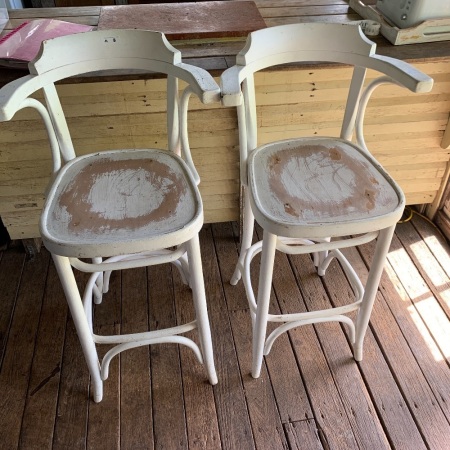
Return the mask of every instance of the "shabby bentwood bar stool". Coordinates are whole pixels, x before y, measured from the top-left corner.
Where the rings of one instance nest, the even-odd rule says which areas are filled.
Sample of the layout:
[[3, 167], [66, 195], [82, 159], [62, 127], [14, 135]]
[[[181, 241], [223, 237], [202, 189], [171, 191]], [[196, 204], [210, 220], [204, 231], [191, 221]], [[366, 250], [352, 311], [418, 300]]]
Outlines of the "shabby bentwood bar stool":
[[[363, 135], [363, 121], [367, 103], [375, 88], [386, 83], [398, 84], [414, 92], [429, 92], [434, 81], [405, 62], [375, 54], [376, 46], [364, 36], [359, 26], [351, 24], [302, 23], [272, 27], [251, 33], [244, 48], [237, 56], [235, 65], [224, 72], [221, 78], [222, 101], [225, 106], [237, 106], [239, 132], [243, 218], [240, 257], [231, 281], [234, 285], [243, 277], [252, 317], [253, 329], [253, 357], [252, 376], [259, 377], [263, 356], [268, 354], [275, 339], [284, 332], [300, 325], [330, 321], [344, 322], [349, 328], [355, 360], [361, 360], [363, 342], [386, 256], [396, 224], [403, 212], [405, 201], [402, 191], [367, 149]], [[339, 137], [302, 137], [267, 143], [258, 147], [258, 112], [254, 73], [281, 64], [319, 62], [347, 64], [354, 67], [341, 130]], [[322, 277], [333, 257], [340, 262], [354, 292], [355, 301], [348, 305], [323, 310], [289, 314], [268, 314], [274, 259], [276, 250], [290, 254], [313, 254], [318, 273]], [[377, 238], [376, 249], [365, 288], [340, 249], [366, 243]], [[257, 301], [250, 281], [250, 265], [253, 257], [262, 251]], [[263, 240], [252, 245], [254, 218], [263, 229]], [[383, 74], [364, 86], [367, 69], [372, 69]], [[266, 338], [268, 321], [282, 323]], [[346, 314], [357, 311], [355, 322]], [[300, 104], [298, 109], [309, 106]], [[357, 141], [351, 141], [354, 133]]]
[[[10, 83], [0, 90], [0, 121], [10, 120], [22, 108], [34, 108], [44, 121], [52, 151], [54, 175], [40, 220], [40, 230], [44, 244], [52, 254], [71, 312], [89, 369], [93, 386], [93, 399], [98, 403], [103, 397], [103, 382], [107, 377], [111, 358], [124, 350], [139, 346], [162, 343], [175, 343], [188, 345], [204, 365], [211, 385], [217, 382], [206, 302], [198, 235], [203, 223], [203, 206], [197, 186], [200, 180], [191, 157], [187, 134], [187, 114], [189, 97], [194, 94], [204, 103], [219, 101], [219, 88], [208, 72], [181, 62], [181, 55], [160, 32], [136, 30], [107, 30], [70, 35], [43, 42], [39, 56], [28, 66], [31, 74]], [[100, 71], [123, 70], [165, 74], [167, 78], [167, 108], [168, 150], [150, 148], [111, 150], [88, 154], [76, 155], [55, 83], [65, 78]], [[111, 271], [169, 263], [174, 263], [192, 290], [196, 316], [195, 321], [170, 328], [132, 334], [101, 336], [93, 332], [93, 302], [100, 303], [107, 290]], [[72, 268], [92, 273], [82, 296], [77, 287]], [[113, 345], [100, 362], [96, 347], [97, 343]], [[193, 329], [198, 329], [200, 345], [181, 335]], [[40, 88], [44, 91], [45, 105], [31, 96]], [[178, 79], [188, 83], [180, 99], [178, 91]]]

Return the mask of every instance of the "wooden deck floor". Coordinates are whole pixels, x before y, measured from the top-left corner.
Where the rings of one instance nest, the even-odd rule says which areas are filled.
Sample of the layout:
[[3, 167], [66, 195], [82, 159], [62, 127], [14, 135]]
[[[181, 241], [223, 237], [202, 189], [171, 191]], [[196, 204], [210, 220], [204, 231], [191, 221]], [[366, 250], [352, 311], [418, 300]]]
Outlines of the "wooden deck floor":
[[[450, 449], [450, 252], [433, 227], [417, 216], [411, 221], [398, 226], [365, 343], [365, 358], [360, 364], [353, 361], [344, 329], [336, 323], [301, 327], [279, 338], [264, 364], [261, 379], [255, 380], [249, 376], [251, 344], [250, 322], [242, 284], [232, 288], [228, 283], [237, 256], [235, 224], [216, 224], [205, 227], [201, 236], [204, 268], [219, 384], [212, 389], [190, 350], [169, 344], [130, 350], [114, 360], [102, 403], [96, 404], [88, 400], [88, 373], [53, 265], [45, 249], [33, 260], [27, 260], [19, 247], [3, 251], [0, 262], [0, 449], [150, 449], [384, 449]], [[107, 299], [96, 311], [98, 332], [129, 332], [143, 329], [149, 321], [152, 327], [163, 326], [192, 315], [189, 293], [170, 266], [115, 273]], [[274, 282], [273, 308], [288, 311], [344, 303], [351, 294], [337, 262], [333, 263], [323, 281], [315, 277], [309, 257], [278, 257]], [[346, 253], [364, 278], [373, 247], [366, 245], [362, 250]]]

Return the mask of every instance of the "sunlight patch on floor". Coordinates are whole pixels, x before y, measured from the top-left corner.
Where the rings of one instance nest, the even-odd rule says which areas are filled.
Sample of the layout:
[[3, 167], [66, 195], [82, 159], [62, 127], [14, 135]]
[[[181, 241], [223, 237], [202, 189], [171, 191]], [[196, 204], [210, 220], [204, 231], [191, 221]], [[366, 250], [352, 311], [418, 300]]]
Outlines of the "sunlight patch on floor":
[[[409, 257], [405, 249], [401, 248], [390, 252], [388, 257], [390, 264], [385, 264], [385, 270], [399, 298], [394, 300], [410, 303], [405, 307], [436, 361], [440, 361], [450, 358], [450, 320], [443, 310], [437, 299], [426, 283]], [[427, 273], [434, 270], [441, 274], [434, 274], [433, 283], [439, 283], [444, 288], [441, 293], [438, 284], [434, 285], [446, 302], [450, 301], [450, 289], [447, 289], [448, 277], [436, 264], [424, 257], [428, 253], [418, 246], [413, 250], [419, 253], [418, 260], [424, 262], [423, 266]]]
[[427, 245], [432, 251], [446, 273], [450, 278], [450, 255], [446, 249], [439, 240], [436, 236], [428, 236], [423, 239]]
[[424, 341], [428, 347], [435, 361], [443, 361], [444, 359], [443, 353], [440, 350], [425, 324], [422, 319], [418, 311], [413, 304], [407, 307], [412, 319], [421, 335]]
[[388, 259], [389, 261], [395, 269], [396, 275], [401, 281], [403, 288], [411, 299], [419, 298], [430, 294], [429, 288], [418, 272], [417, 269], [409, 257], [405, 249], [401, 248], [401, 249], [390, 251], [388, 255]]
[[[429, 253], [428, 248], [424, 248], [424, 243], [421, 241], [410, 246], [411, 249], [418, 259], [419, 261], [423, 261], [421, 266], [433, 284], [437, 289], [441, 298], [445, 301], [446, 305], [450, 307], [450, 292], [449, 277], [442, 268], [446, 265], [441, 267], [436, 261], [434, 257]], [[440, 243], [433, 236], [434, 242], [431, 244], [435, 246], [440, 246]], [[445, 287], [441, 290], [441, 286]]]
[[384, 268], [389, 278], [402, 301], [406, 302], [410, 302], [410, 299], [405, 290], [402, 284], [394, 270], [391, 264], [385, 264]]

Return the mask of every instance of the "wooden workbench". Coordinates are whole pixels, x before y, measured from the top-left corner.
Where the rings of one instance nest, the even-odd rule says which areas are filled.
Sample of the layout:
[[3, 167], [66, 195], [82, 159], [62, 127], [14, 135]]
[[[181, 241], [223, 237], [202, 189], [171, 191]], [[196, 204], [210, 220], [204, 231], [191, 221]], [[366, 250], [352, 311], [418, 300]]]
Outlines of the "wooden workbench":
[[[435, 87], [431, 93], [418, 95], [393, 87], [381, 87], [368, 107], [365, 130], [369, 148], [400, 184], [405, 192], [408, 204], [428, 204], [428, 216], [433, 216], [439, 204], [448, 177], [450, 154], [441, 144], [448, 122], [450, 107], [450, 42], [393, 46], [382, 37], [376, 37], [379, 53], [399, 58], [412, 63], [435, 79]], [[59, 88], [76, 146], [84, 153], [107, 148], [122, 148], [150, 145], [165, 145], [164, 120], [162, 110], [163, 80], [143, 78], [141, 74], [123, 74], [86, 79], [78, 79]], [[256, 79], [260, 102], [259, 113], [261, 143], [273, 138], [287, 138], [292, 136], [337, 134], [343, 111], [344, 92], [350, 78], [350, 71], [347, 67], [301, 66], [268, 71], [259, 74]], [[13, 122], [0, 124], [0, 214], [12, 238], [30, 238], [38, 235], [38, 216], [44, 200], [43, 193], [51, 171], [50, 156], [43, 126], [33, 112], [22, 111]], [[239, 214], [239, 168], [237, 122], [234, 110], [217, 105], [206, 108], [194, 101], [190, 118], [190, 133], [193, 155], [202, 179], [201, 187], [207, 223], [238, 219]], [[307, 0], [256, 0], [258, 7], [268, 26], [307, 21], [329, 21], [346, 22], [359, 19], [344, 0], [315, 0], [312, 7]], [[206, 68], [215, 76], [234, 63], [235, 54], [243, 47], [243, 37], [219, 39], [175, 39], [171, 42], [181, 50], [185, 61]], [[98, 24], [101, 7], [79, 7], [18, 10], [10, 12], [9, 30], [31, 17], [51, 17], [93, 25]], [[22, 71], [0, 70], [0, 84], [23, 75]]]

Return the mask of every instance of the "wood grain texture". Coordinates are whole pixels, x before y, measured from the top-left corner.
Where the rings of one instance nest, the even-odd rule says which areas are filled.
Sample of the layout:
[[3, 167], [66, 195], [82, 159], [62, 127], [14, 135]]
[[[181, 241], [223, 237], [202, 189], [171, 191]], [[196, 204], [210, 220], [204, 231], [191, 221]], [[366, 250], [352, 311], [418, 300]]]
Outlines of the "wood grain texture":
[[[414, 262], [417, 253], [427, 249], [422, 246], [416, 245], [406, 235], [409, 224], [399, 224], [399, 240], [395, 239], [391, 245], [391, 251], [388, 257], [390, 263], [396, 267], [395, 272], [401, 283], [414, 308], [411, 308], [411, 315], [418, 323], [418, 328], [421, 319], [429, 324], [429, 329], [430, 337], [436, 343], [445, 359], [450, 362], [450, 351], [448, 338], [450, 331], [450, 325], [448, 321], [449, 308], [446, 304], [444, 308], [440, 305], [440, 302], [447, 303], [440, 295], [440, 289], [436, 289], [430, 290], [426, 282], [428, 276], [427, 270], [432, 270], [433, 262], [428, 269], [427, 260], [430, 255], [426, 250], [421, 257], [425, 268], [420, 276]], [[448, 279], [441, 270], [433, 274], [435, 284], [441, 288], [445, 297], [448, 283]], [[438, 264], [434, 264], [436, 272], [439, 268]], [[436, 296], [441, 297], [439, 301]]]
[[[414, 417], [408, 408], [402, 392], [397, 385], [394, 374], [385, 360], [382, 347], [378, 345], [372, 330], [369, 326], [364, 342], [364, 358], [359, 364], [362, 375], [368, 387], [373, 404], [388, 437], [394, 448], [425, 448], [425, 443], [414, 421]], [[354, 301], [354, 294], [339, 264], [334, 261], [327, 270], [326, 276], [322, 278], [328, 295], [334, 306], [341, 306]], [[352, 263], [359, 274], [366, 273], [367, 270], [356, 250], [346, 252], [347, 257], [352, 256]], [[388, 310], [382, 308], [375, 302], [375, 308], [372, 314], [372, 322], [379, 316], [382, 323], [382, 314], [389, 314]], [[329, 348], [330, 342], [325, 344]]]
[[[411, 286], [423, 285], [437, 298], [435, 303], [449, 320], [437, 295], [446, 295], [445, 277], [449, 276], [450, 248], [431, 224], [416, 215], [397, 232], [365, 341], [363, 361], [356, 363], [351, 357], [345, 328], [333, 325], [304, 326], [280, 337], [265, 360], [263, 375], [258, 381], [250, 377], [250, 318], [241, 283], [236, 288], [229, 285], [230, 268], [237, 262], [237, 223], [206, 225], [201, 234], [202, 253], [216, 364], [219, 370], [219, 383], [211, 388], [191, 350], [174, 345], [154, 346], [151, 355], [148, 348], [130, 350], [113, 359], [103, 401], [95, 405], [89, 398], [89, 381], [82, 352], [70, 318], [66, 323], [67, 310], [53, 266], [45, 249], [32, 261], [24, 262], [25, 256], [16, 246], [0, 253], [1, 298], [6, 300], [11, 329], [4, 340], [6, 347], [0, 367], [1, 402], [5, 407], [0, 414], [0, 448], [34, 448], [32, 438], [42, 449], [93, 448], [179, 448], [230, 450], [238, 448], [385, 448], [405, 449], [446, 448], [450, 429], [448, 415], [450, 370], [442, 349], [431, 336], [435, 316], [427, 313], [409, 297]], [[171, 323], [193, 317], [190, 289], [182, 284], [178, 272], [169, 266], [113, 273], [110, 291], [96, 308], [96, 329], [97, 333], [140, 329], [161, 322]], [[288, 258], [280, 254], [277, 259], [272, 306], [287, 310], [346, 304], [353, 295], [339, 264], [334, 261], [323, 278], [316, 277], [308, 257]], [[346, 253], [358, 273], [365, 279], [373, 248], [369, 245]], [[411, 275], [423, 281], [405, 279], [403, 267], [416, 267]], [[171, 414], [183, 422], [169, 428], [164, 424]], [[17, 297], [13, 310], [7, 300]], [[258, 276], [258, 262], [255, 258], [254, 276]], [[86, 275], [77, 276], [78, 283], [86, 281]], [[55, 373], [55, 363], [60, 360], [60, 371]]]
[[[352, 429], [359, 444], [362, 448], [389, 448], [388, 440], [382, 429], [382, 425], [376, 416], [375, 406], [367, 393], [361, 374], [356, 365], [347, 363], [352, 360], [352, 352], [342, 331], [342, 327], [337, 323], [329, 323], [315, 328], [329, 366], [333, 374], [339, 373], [339, 377], [335, 378], [337, 387], [340, 393]], [[311, 259], [307, 258], [292, 257], [298, 276], [302, 279], [301, 289], [308, 310], [323, 309], [331, 308], [332, 304], [328, 301], [328, 297], [320, 279], [315, 274], [315, 269]], [[334, 280], [328, 272], [329, 283], [333, 284], [344, 278], [343, 274], [339, 274], [339, 278]]]
[[35, 348], [35, 339], [39, 324], [39, 319], [41, 311], [49, 260], [49, 256], [46, 252], [41, 254], [33, 261], [28, 261], [24, 266], [24, 275], [26, 282], [19, 290], [8, 336], [8, 344], [5, 350], [2, 363], [2, 370], [0, 374], [0, 384], [3, 394], [0, 400], [0, 411], [2, 428], [5, 432], [2, 441], [3, 448], [17, 448], [20, 436], [20, 425], [18, 417], [22, 418], [28, 394], [28, 387], [31, 375], [32, 358]]
[[18, 295], [18, 288], [20, 279], [25, 261], [25, 256], [18, 248], [16, 251], [2, 252], [0, 262], [0, 284], [2, 288], [0, 292], [0, 363], [4, 358], [9, 334], [11, 329], [12, 319]]
[[225, 1], [209, 1], [207, 2], [192, 2], [107, 6], [101, 8], [98, 25], [98, 29], [127, 29], [131, 28], [157, 30], [161, 31], [170, 39], [178, 40], [231, 37], [238, 37], [247, 36], [250, 32], [266, 27], [264, 20], [255, 4], [249, 1], [241, 1], [235, 4]]
[[447, 242], [442, 234], [438, 232], [435, 225], [424, 218], [414, 214], [414, 225], [421, 238], [433, 255], [437, 260], [447, 276], [450, 276], [450, 254], [445, 247]]
[[[214, 396], [214, 388], [206, 381], [204, 368], [200, 365], [193, 352], [188, 348], [180, 347], [181, 366], [183, 381], [183, 391], [188, 440], [188, 447], [194, 449], [217, 449], [221, 446], [220, 430]], [[172, 270], [173, 284], [177, 323], [187, 323], [195, 318], [195, 314], [192, 301], [192, 291], [188, 286], [183, 284], [180, 276], [177, 270]]]
[[[61, 450], [70, 447], [74, 449], [84, 449], [86, 445], [86, 432], [88, 421], [89, 397], [89, 388], [90, 384], [89, 375], [86, 364], [72, 319], [69, 314], [66, 326], [66, 331], [62, 364], [61, 369], [61, 387], [59, 393], [53, 441], [53, 448]], [[84, 274], [77, 274], [77, 283], [82, 286], [87, 282], [88, 277]]]
[[[291, 343], [296, 356], [312, 407], [314, 417], [321, 431], [323, 440], [331, 447], [358, 448], [358, 444], [347, 417], [343, 403], [339, 396], [337, 387], [333, 380], [331, 373], [325, 358], [320, 349], [320, 344], [311, 326], [295, 328], [289, 332]], [[295, 295], [283, 296], [283, 291], [286, 286], [292, 284], [287, 282], [285, 277], [281, 275], [283, 271], [282, 261], [286, 256], [277, 253], [275, 262], [273, 283], [274, 291], [282, 313], [299, 312], [307, 311], [301, 290], [297, 287], [293, 287]], [[276, 342], [272, 351], [276, 353], [278, 342]], [[269, 354], [266, 359], [271, 358]]]
[[[160, 448], [187, 448], [187, 433], [183, 395], [182, 375], [180, 361], [180, 349], [172, 343], [150, 346], [151, 364], [151, 379], [153, 410], [154, 438]], [[172, 267], [166, 265], [150, 267], [148, 280], [149, 298], [149, 309], [150, 329], [161, 329], [176, 325], [176, 314], [173, 295]]]
[[[375, 418], [375, 409], [365, 389], [364, 384], [356, 367], [348, 363], [352, 355], [340, 326], [336, 324], [321, 324], [316, 327], [316, 332], [329, 366], [333, 373], [342, 373], [342, 378], [336, 379], [336, 386], [339, 391], [356, 440], [363, 447], [388, 448], [387, 440], [381, 429], [381, 424]], [[315, 272], [313, 264], [308, 255], [288, 257], [297, 279], [301, 280], [299, 285], [300, 291], [288, 291], [287, 287], [293, 284], [286, 281], [286, 274], [290, 272], [288, 258], [280, 253], [276, 260], [274, 272], [274, 284], [278, 302], [283, 313], [292, 312], [299, 312], [304, 310], [325, 309], [331, 306], [321, 281]], [[332, 406], [333, 390], [328, 381], [329, 393], [322, 393], [321, 400], [323, 406], [320, 411], [313, 409], [314, 416], [320, 415], [316, 420], [323, 436], [330, 446], [330, 442], [326, 437], [329, 432], [335, 414], [339, 414], [339, 405], [334, 406], [329, 409], [325, 405], [329, 397]], [[299, 359], [300, 371], [325, 370], [321, 366], [308, 369], [317, 362], [314, 358], [310, 361], [303, 361]], [[299, 328], [290, 332], [293, 335], [309, 334], [304, 326], [305, 330]], [[277, 347], [281, 344], [277, 342], [274, 346], [273, 353], [282, 350]], [[358, 412], [361, 405], [366, 414], [360, 416]], [[310, 398], [311, 404], [315, 404], [314, 398]], [[332, 284], [340, 280], [330, 280]], [[266, 359], [268, 364], [271, 354]], [[307, 390], [309, 384], [306, 379]], [[323, 371], [323, 376], [328, 376]], [[340, 380], [345, 381], [342, 385]]]
[[[450, 278], [443, 267], [434, 257], [432, 251], [424, 241], [422, 241], [421, 236], [411, 223], [408, 222], [397, 226], [397, 234], [410, 259], [418, 269], [421, 277], [425, 280], [426, 284], [431, 287], [430, 292], [436, 299], [445, 315], [450, 318]], [[442, 342], [438, 337], [437, 341], [442, 343], [444, 347], [442, 350], [446, 347], [446, 342]], [[448, 349], [444, 354], [448, 355]], [[424, 263], [419, 265], [419, 261]]]
[[[214, 349], [216, 368], [219, 382], [214, 388], [214, 393], [216, 404], [218, 420], [220, 425], [222, 448], [239, 448], [243, 443], [250, 450], [255, 448], [252, 435], [252, 429], [249, 416], [249, 412], [245, 400], [245, 393], [242, 383], [239, 365], [233, 338], [229, 315], [227, 309], [220, 280], [220, 274], [210, 226], [207, 226], [201, 233], [201, 251], [203, 263], [203, 270]], [[223, 340], [223, 336], [229, 337]]]
[[[436, 364], [435, 355], [439, 354], [436, 344], [430, 339], [429, 334], [415, 310], [401, 282], [390, 265], [386, 265], [381, 284], [381, 292], [388, 305], [379, 294], [371, 320], [374, 332], [383, 345], [385, 356], [394, 372], [399, 375], [398, 382], [405, 395], [405, 399], [414, 416], [420, 431], [427, 442], [432, 442], [436, 448], [443, 446], [450, 429], [442, 408], [447, 409], [448, 383], [448, 373], [441, 363]], [[370, 264], [373, 249], [367, 245], [362, 248], [362, 254], [366, 262]], [[418, 405], [413, 399], [417, 396], [423, 398], [427, 404]], [[433, 423], [432, 431], [424, 423]], [[392, 309], [392, 316], [387, 312]], [[395, 238], [392, 245], [396, 244]], [[432, 365], [434, 370], [429, 370]], [[441, 401], [443, 406], [438, 406]], [[353, 258], [349, 261], [354, 262]], [[404, 335], [405, 331], [407, 342]]]
[[294, 422], [286, 424], [285, 428], [289, 442], [290, 448], [294, 450], [300, 450], [304, 448], [307, 448], [311, 450], [320, 450], [324, 449], [319, 437], [319, 430], [318, 430], [314, 420], [304, 420], [302, 421]]
[[[89, 429], [87, 444], [87, 448], [118, 448], [121, 432], [123, 433], [123, 439], [126, 439], [125, 426], [121, 426], [121, 411], [126, 411], [126, 405], [121, 404], [122, 397], [120, 388], [122, 384], [121, 364], [119, 358], [113, 358], [109, 368], [109, 376], [104, 385], [104, 396], [101, 404], [97, 404], [93, 402], [89, 403], [88, 429]], [[113, 273], [110, 282], [109, 290], [104, 298], [104, 302], [96, 307], [94, 312], [95, 322], [95, 330], [96, 334], [103, 335], [119, 334], [121, 327], [122, 278], [119, 273]], [[98, 346], [99, 355], [102, 359], [109, 346]], [[103, 413], [106, 408], [108, 411], [108, 417]], [[132, 404], [132, 399], [124, 398], [128, 401]]]
[[37, 341], [34, 352], [33, 364], [31, 370], [26, 406], [24, 412], [19, 445], [24, 448], [31, 447], [47, 448], [51, 446], [53, 439], [54, 427], [53, 423], [55, 419], [58, 398], [62, 361], [62, 357], [68, 310], [56, 270], [51, 264], [47, 276], [47, 284], [42, 304], [41, 317], [36, 337]]
[[277, 406], [267, 370], [263, 367], [261, 377], [257, 379], [253, 379], [250, 374], [251, 370], [251, 360], [248, 355], [251, 355], [251, 323], [249, 315], [247, 311], [230, 312], [231, 323], [237, 352], [240, 356], [239, 363], [253, 432], [253, 438], [258, 449], [286, 449], [288, 448], [281, 421], [277, 413]]
[[[312, 417], [312, 413], [294, 355], [289, 345], [288, 338], [284, 335], [278, 340], [282, 350], [276, 353], [267, 361], [267, 365], [275, 399], [282, 423], [298, 419], [301, 420], [306, 417]], [[236, 242], [233, 238], [233, 227], [227, 223], [212, 225], [212, 227], [222, 280], [229, 280], [232, 274], [237, 253]], [[245, 293], [242, 283], [232, 286], [225, 282], [224, 287], [228, 308], [237, 317], [233, 322], [239, 337], [239, 345], [249, 353], [249, 341], [240, 336], [243, 332], [242, 323], [244, 319], [237, 312], [248, 311], [248, 304], [245, 297]], [[249, 360], [245, 360], [240, 364], [246, 368], [241, 374], [247, 381], [250, 371]], [[280, 366], [286, 367], [283, 371], [278, 370]], [[271, 444], [277, 437], [268, 440]]]

